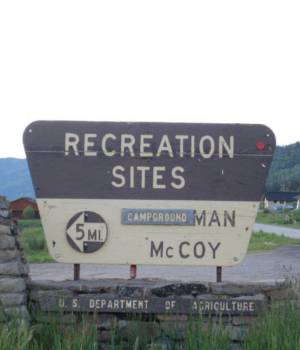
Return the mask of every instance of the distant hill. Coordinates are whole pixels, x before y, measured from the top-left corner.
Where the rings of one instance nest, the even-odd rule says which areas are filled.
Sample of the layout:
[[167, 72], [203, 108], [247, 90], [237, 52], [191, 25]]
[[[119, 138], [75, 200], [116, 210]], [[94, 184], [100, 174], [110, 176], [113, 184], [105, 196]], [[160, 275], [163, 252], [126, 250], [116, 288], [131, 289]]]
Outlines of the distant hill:
[[267, 189], [270, 191], [291, 191], [300, 192], [300, 142], [299, 142], [286, 146], [278, 146], [275, 152], [269, 176], [267, 182]]
[[10, 201], [19, 197], [34, 197], [34, 192], [29, 171], [26, 159], [6, 158], [0, 158], [0, 195], [5, 195]]
[[[300, 142], [286, 146], [277, 146], [267, 183], [267, 191], [291, 191], [300, 192]], [[26, 159], [6, 158], [0, 158], [0, 173], [1, 177], [0, 188], [0, 195], [5, 195], [8, 199], [12, 200], [22, 196], [29, 197], [34, 197], [34, 192]]]

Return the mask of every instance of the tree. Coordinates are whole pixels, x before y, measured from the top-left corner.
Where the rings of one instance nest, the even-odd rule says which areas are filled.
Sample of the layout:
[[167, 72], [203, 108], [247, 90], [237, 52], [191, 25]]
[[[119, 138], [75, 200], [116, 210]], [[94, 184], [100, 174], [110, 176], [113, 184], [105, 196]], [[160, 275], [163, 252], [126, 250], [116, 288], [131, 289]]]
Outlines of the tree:
[[31, 206], [27, 206], [23, 211], [22, 214], [22, 218], [25, 219], [33, 219], [35, 218], [35, 214], [34, 210]]
[[300, 192], [300, 142], [286, 146], [277, 146], [276, 149], [268, 178], [266, 186], [268, 191], [281, 191]]

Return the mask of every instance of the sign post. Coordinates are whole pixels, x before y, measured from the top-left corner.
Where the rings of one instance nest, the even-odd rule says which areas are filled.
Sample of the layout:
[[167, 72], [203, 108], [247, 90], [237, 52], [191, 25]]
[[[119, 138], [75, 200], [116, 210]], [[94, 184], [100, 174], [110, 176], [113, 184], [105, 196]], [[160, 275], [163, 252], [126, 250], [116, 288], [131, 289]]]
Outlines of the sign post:
[[80, 278], [80, 264], [74, 264], [74, 280], [79, 280]]
[[216, 282], [220, 283], [221, 281], [222, 283], [222, 266], [217, 266], [216, 269]]
[[135, 265], [130, 265], [130, 279], [135, 279], [137, 274], [137, 266]]
[[230, 266], [240, 263], [246, 254], [252, 229], [275, 147], [275, 138], [271, 130], [264, 125], [218, 124], [78, 122], [39, 121], [28, 126], [24, 132], [24, 143], [42, 221], [50, 253], [56, 261], [77, 264], [86, 263], [138, 265], [136, 264], [203, 266]]

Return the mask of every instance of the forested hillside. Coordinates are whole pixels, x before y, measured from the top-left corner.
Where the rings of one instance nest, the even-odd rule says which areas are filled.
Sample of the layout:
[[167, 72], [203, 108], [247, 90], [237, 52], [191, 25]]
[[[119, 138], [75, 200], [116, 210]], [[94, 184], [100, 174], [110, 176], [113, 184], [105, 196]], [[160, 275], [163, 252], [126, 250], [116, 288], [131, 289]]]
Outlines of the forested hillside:
[[[267, 191], [295, 191], [300, 192], [300, 142], [286, 146], [278, 146], [276, 150], [267, 183]], [[0, 184], [0, 195], [6, 195], [8, 199], [12, 200], [22, 196], [34, 197], [34, 193], [26, 159], [2, 158], [0, 161], [0, 173], [1, 177]]]
[[271, 168], [267, 183], [267, 189], [270, 191], [293, 191], [300, 192], [300, 142], [286, 146], [278, 146], [275, 152]]

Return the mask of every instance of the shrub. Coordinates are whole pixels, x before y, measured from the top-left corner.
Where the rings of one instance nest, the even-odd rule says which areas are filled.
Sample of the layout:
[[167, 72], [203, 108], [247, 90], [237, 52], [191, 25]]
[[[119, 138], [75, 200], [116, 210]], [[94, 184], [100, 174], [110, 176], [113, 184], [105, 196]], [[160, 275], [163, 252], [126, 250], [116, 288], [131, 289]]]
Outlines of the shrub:
[[22, 217], [23, 218], [28, 220], [29, 219], [34, 219], [35, 217], [35, 213], [32, 207], [29, 206], [27, 207], [23, 210]]
[[300, 209], [298, 209], [293, 212], [293, 217], [296, 222], [300, 222]]

